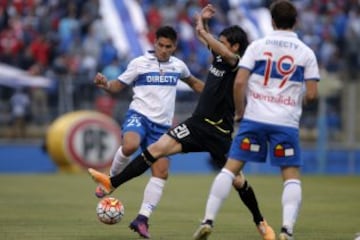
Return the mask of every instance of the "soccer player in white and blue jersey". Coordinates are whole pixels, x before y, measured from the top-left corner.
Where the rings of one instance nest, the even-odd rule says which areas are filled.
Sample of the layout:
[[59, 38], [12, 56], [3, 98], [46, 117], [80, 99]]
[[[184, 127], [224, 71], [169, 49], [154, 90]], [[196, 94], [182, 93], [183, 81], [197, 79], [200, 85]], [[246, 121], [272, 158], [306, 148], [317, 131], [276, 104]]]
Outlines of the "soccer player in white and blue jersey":
[[302, 110], [302, 104], [315, 101], [317, 97], [317, 83], [320, 79], [317, 61], [314, 52], [299, 39], [293, 30], [296, 22], [297, 12], [295, 6], [288, 0], [274, 1], [270, 7], [274, 30], [269, 36], [255, 41], [250, 44], [239, 64], [240, 68], [237, 74], [234, 85], [235, 116], [240, 122], [240, 126], [231, 146], [227, 162], [224, 167], [214, 180], [208, 199], [205, 215], [205, 219], [213, 220], [230, 191], [233, 180], [238, 172], [243, 169], [246, 162], [265, 162], [268, 155], [272, 165], [280, 167], [283, 181], [282, 206], [282, 228], [279, 236], [279, 240], [288, 240], [293, 239], [293, 230], [302, 200], [302, 192], [300, 176], [300, 168], [302, 164], [299, 137], [299, 122]]
[[[174, 113], [176, 94], [176, 86], [179, 80], [183, 81], [187, 84], [195, 91], [199, 93], [203, 90], [204, 84], [201, 80], [193, 76], [184, 62], [176, 57], [172, 56], [176, 49], [177, 43], [177, 33], [171, 26], [162, 26], [156, 32], [156, 40], [154, 46], [154, 50], [132, 60], [128, 65], [126, 70], [117, 79], [109, 81], [105, 76], [99, 73], [95, 76], [94, 83], [99, 87], [110, 93], [117, 93], [131, 85], [133, 92], [133, 96], [122, 127], [122, 143], [114, 157], [110, 171], [110, 177], [118, 174], [123, 170], [129, 161], [131, 156], [140, 146], [143, 151], [149, 145], [156, 141], [171, 127], [173, 119]], [[156, 167], [152, 168], [152, 175], [157, 177], [152, 177], [146, 187], [145, 192], [157, 192], [159, 187], [163, 188], [168, 175], [169, 161], [165, 158], [161, 158]], [[146, 212], [149, 205], [156, 205], [160, 198], [160, 196], [155, 199], [144, 199], [140, 212]], [[138, 232], [142, 236], [148, 238], [148, 233], [137, 226], [130, 225], [131, 228]], [[95, 192], [96, 196], [100, 198], [105, 196], [101, 188], [97, 187]]]

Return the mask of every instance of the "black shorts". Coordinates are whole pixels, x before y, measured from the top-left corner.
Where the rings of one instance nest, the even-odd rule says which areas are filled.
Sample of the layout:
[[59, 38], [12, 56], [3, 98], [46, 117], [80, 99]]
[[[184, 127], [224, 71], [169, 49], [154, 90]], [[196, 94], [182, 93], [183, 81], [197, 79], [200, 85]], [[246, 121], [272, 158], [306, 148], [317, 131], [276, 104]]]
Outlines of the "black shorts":
[[232, 142], [231, 134], [226, 134], [220, 131], [216, 128], [203, 120], [195, 117], [191, 117], [171, 129], [166, 133], [173, 138], [182, 145], [182, 153], [195, 152], [207, 152], [211, 154], [212, 159], [218, 167], [223, 167], [227, 159], [227, 154]]

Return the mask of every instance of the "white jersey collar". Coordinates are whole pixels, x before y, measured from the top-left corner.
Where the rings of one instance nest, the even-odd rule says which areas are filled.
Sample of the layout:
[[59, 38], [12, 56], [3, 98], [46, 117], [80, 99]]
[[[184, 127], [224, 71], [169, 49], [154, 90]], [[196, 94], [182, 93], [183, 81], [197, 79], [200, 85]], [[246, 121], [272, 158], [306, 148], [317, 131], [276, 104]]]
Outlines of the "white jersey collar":
[[291, 31], [279, 30], [274, 30], [274, 31], [270, 33], [270, 35], [274, 35], [278, 36], [280, 35], [286, 37], [293, 37], [298, 38], [298, 36], [295, 32]]

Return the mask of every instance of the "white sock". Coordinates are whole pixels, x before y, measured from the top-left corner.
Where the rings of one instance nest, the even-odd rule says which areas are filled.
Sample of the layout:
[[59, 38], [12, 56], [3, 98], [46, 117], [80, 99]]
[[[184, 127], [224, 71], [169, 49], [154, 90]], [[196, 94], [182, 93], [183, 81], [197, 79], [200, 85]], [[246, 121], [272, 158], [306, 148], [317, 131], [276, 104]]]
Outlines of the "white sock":
[[233, 181], [235, 177], [235, 175], [227, 169], [223, 168], [214, 180], [211, 187], [209, 196], [207, 202], [204, 220], [202, 221], [209, 220], [214, 220], [224, 201], [228, 196], [231, 190]]
[[289, 233], [292, 234], [295, 223], [297, 219], [298, 213], [299, 212], [302, 200], [302, 196], [301, 181], [297, 179], [290, 179], [286, 181], [285, 181], [283, 185], [282, 201], [283, 213], [283, 226], [286, 227]]
[[159, 178], [155, 177], [151, 177], [147, 184], [145, 189], [144, 191], [144, 195], [143, 200], [139, 214], [143, 215], [149, 218], [150, 216], [157, 206], [161, 198], [165, 184], [166, 180]]
[[120, 146], [117, 151], [112, 162], [112, 164], [110, 170], [110, 176], [114, 176], [118, 174], [125, 168], [128, 163], [130, 159], [130, 156], [125, 156], [122, 151], [122, 146]]

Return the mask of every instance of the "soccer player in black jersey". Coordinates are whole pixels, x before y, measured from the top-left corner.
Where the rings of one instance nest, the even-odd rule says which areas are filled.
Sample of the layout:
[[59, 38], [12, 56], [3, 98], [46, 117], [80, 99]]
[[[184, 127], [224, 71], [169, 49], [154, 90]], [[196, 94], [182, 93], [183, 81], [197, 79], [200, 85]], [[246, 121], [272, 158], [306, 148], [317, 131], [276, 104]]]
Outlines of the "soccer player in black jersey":
[[[117, 187], [131, 179], [140, 175], [152, 166], [156, 167], [157, 159], [178, 153], [199, 152], [208, 152], [221, 168], [225, 164], [228, 151], [231, 145], [234, 121], [233, 85], [239, 60], [248, 45], [247, 34], [239, 26], [232, 26], [224, 29], [219, 35], [219, 40], [215, 39], [208, 31], [207, 22], [215, 13], [214, 7], [210, 4], [203, 8], [197, 20], [196, 31], [200, 40], [209, 47], [213, 55], [213, 59], [204, 88], [196, 108], [191, 117], [171, 129], [156, 142], [147, 147], [145, 151], [140, 154], [118, 175], [110, 177], [93, 169], [88, 170], [95, 181], [99, 183], [105, 193], [109, 194]], [[255, 223], [263, 239], [268, 240], [275, 240], [275, 235], [272, 229], [267, 223], [260, 212], [255, 195], [252, 188], [245, 179], [244, 175], [240, 172], [232, 184], [242, 200], [251, 212]], [[148, 216], [139, 214], [129, 227], [145, 238], [149, 238], [148, 227]], [[198, 240], [207, 238], [212, 230], [213, 222], [203, 222], [193, 237]], [[162, 192], [162, 188], [157, 189]]]

